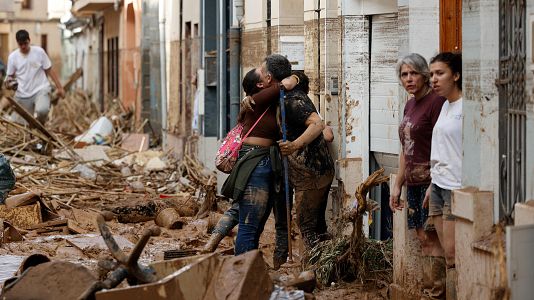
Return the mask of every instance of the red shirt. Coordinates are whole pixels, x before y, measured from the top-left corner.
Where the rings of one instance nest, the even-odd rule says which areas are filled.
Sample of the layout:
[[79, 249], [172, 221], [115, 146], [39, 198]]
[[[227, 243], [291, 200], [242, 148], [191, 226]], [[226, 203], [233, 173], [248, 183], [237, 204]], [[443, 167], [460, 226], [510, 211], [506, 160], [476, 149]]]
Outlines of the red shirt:
[[439, 116], [442, 106], [446, 99], [437, 95], [433, 90], [430, 93], [418, 100], [411, 98], [406, 104], [404, 111], [404, 117], [399, 127], [399, 136], [404, 154], [405, 162], [405, 172], [404, 176], [407, 186], [413, 186], [428, 184], [431, 182], [430, 169], [430, 160], [432, 133], [435, 124]]
[[243, 124], [244, 124], [243, 133], [244, 136], [256, 121], [265, 111], [268, 108], [267, 112], [254, 128], [249, 135], [249, 137], [257, 137], [270, 139], [276, 141], [280, 139], [280, 132], [276, 117], [279, 98], [279, 93], [280, 89], [278, 84], [276, 83], [251, 96], [253, 97], [255, 104], [253, 107], [254, 111], [247, 111], [244, 117]]

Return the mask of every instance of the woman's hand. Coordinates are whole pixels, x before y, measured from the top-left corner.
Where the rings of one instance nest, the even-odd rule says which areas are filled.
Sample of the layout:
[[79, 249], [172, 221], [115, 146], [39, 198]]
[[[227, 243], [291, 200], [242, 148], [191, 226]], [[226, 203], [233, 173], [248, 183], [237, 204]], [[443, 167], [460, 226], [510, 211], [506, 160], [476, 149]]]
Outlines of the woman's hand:
[[401, 210], [404, 208], [404, 204], [400, 201], [400, 188], [396, 186], [393, 189], [392, 193], [390, 194], [389, 205], [393, 213], [395, 213], [396, 210]]
[[290, 155], [301, 148], [296, 142], [287, 141], [283, 142], [284, 141], [278, 141], [278, 142], [282, 155], [286, 156]]
[[252, 107], [255, 103], [252, 97], [251, 96], [247, 96], [243, 98], [240, 103], [240, 110], [243, 111], [254, 111]]
[[431, 191], [432, 184], [430, 184], [427, 189], [426, 191], [424, 200], [422, 206], [424, 208], [428, 208], [429, 206], [429, 202]]
[[287, 77], [282, 80], [281, 83], [285, 90], [289, 91], [294, 89], [297, 86], [298, 82], [294, 75]]

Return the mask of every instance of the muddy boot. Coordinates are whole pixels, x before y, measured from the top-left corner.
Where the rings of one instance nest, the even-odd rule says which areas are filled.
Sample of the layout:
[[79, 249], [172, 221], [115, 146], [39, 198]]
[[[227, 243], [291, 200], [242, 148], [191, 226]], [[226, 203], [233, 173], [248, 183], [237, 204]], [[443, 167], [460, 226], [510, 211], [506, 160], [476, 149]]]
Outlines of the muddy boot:
[[221, 240], [225, 237], [223, 234], [217, 233], [214, 232], [206, 244], [200, 252], [201, 253], [205, 254], [206, 253], [210, 253], [215, 251], [219, 244]]
[[455, 268], [454, 266], [450, 268], [447, 268], [446, 273], [446, 300], [457, 300], [456, 295], [457, 277], [457, 273]]
[[423, 264], [423, 294], [430, 299], [445, 299], [446, 269], [445, 259], [442, 257], [425, 257]]

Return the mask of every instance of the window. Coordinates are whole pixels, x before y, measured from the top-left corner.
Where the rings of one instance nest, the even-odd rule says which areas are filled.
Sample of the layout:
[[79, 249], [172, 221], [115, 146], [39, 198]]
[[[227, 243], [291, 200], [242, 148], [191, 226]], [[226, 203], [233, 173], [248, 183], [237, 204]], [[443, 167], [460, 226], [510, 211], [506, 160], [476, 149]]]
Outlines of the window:
[[462, 51], [462, 0], [440, 0], [440, 51]]
[[118, 96], [119, 84], [119, 64], [118, 59], [119, 61], [118, 37], [107, 38], [107, 91], [109, 95], [116, 97]]
[[31, 0], [22, 0], [21, 4], [21, 8], [24, 9], [31, 9]]
[[47, 53], [47, 34], [42, 34], [41, 37], [41, 46], [46, 53]]

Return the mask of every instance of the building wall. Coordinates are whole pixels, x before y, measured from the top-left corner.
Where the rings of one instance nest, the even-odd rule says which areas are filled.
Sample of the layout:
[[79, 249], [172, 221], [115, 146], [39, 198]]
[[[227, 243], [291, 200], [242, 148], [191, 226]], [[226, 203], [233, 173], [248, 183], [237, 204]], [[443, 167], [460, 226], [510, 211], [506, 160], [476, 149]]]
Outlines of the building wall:
[[498, 0], [473, 3], [463, 8], [463, 35], [462, 39], [463, 51], [463, 108], [464, 112], [463, 143], [464, 151], [462, 181], [462, 186], [475, 186], [482, 190], [494, 191], [494, 210], [496, 220], [499, 209], [498, 199], [499, 191], [499, 121], [499, 96], [495, 81], [498, 76], [498, 58], [499, 52], [498, 21]]
[[89, 96], [92, 101], [101, 105], [100, 100], [100, 93], [102, 88], [101, 83], [101, 68], [100, 55], [103, 50], [99, 42], [100, 32], [100, 28], [98, 25], [95, 27], [86, 28], [83, 34], [76, 35], [67, 39], [63, 39], [62, 47], [63, 51], [62, 57], [63, 65], [62, 72], [65, 77], [75, 72], [77, 68], [83, 68], [83, 76], [74, 83], [74, 87], [87, 91]]
[[180, 8], [178, 1], [166, 1], [166, 12], [167, 56], [168, 98], [168, 130], [170, 134], [183, 137], [188, 136], [191, 132], [192, 110], [196, 88], [196, 75], [200, 65], [200, 11], [200, 5], [198, 1], [183, 1], [183, 6]]
[[[124, 2], [120, 12], [120, 18], [116, 21], [106, 18], [106, 25], [108, 29], [111, 25], [114, 28], [119, 28], [119, 50], [120, 48], [119, 59], [120, 63], [119, 70], [119, 88], [120, 92], [119, 96], [125, 107], [134, 107], [138, 119], [141, 113], [140, 82], [141, 63], [140, 50], [141, 16], [142, 0], [128, 0]], [[112, 22], [120, 22], [120, 24], [112, 24]]]

